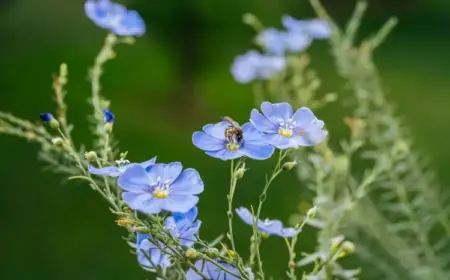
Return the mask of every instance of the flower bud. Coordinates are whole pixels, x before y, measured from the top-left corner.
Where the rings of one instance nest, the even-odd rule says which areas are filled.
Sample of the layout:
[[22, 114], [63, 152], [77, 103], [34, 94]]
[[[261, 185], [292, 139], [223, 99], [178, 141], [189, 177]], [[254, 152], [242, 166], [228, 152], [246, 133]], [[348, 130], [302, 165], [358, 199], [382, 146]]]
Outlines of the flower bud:
[[237, 180], [242, 179], [246, 171], [245, 166], [244, 164], [243, 166], [236, 171], [235, 176], [235, 177]]
[[333, 251], [337, 251], [338, 247], [339, 248], [343, 241], [344, 240], [344, 236], [340, 235], [338, 236], [337, 236], [331, 239], [331, 250]]
[[207, 248], [205, 252], [208, 257], [215, 259], [215, 258], [219, 257], [219, 250], [216, 248]]
[[282, 167], [282, 168], [284, 171], [288, 171], [295, 167], [297, 165], [297, 161], [292, 161], [290, 162], [285, 162]]
[[59, 129], [59, 125], [60, 126], [58, 121], [54, 118], [49, 121], [49, 126], [54, 129]]
[[315, 205], [314, 207], [308, 210], [306, 215], [308, 219], [309, 218], [314, 218], [316, 216], [317, 212], [317, 208]]
[[97, 160], [98, 159], [97, 154], [95, 151], [89, 151], [84, 154], [86, 160], [90, 162], [93, 162]]
[[249, 13], [247, 13], [243, 15], [243, 19], [242, 17], [244, 23], [252, 27], [256, 30], [262, 30], [263, 28], [263, 26], [259, 19], [253, 14]]
[[188, 248], [185, 253], [186, 257], [192, 260], [195, 260], [196, 259], [198, 255], [197, 251], [193, 248]]
[[234, 258], [236, 256], [236, 252], [232, 250], [227, 250], [227, 254], [230, 258]]
[[345, 255], [352, 254], [354, 253], [356, 248], [354, 243], [350, 241], [344, 241], [341, 246], [341, 249], [344, 254], [345, 252]]
[[56, 137], [51, 140], [54, 145], [57, 146], [61, 146], [64, 142], [64, 140], [60, 137]]

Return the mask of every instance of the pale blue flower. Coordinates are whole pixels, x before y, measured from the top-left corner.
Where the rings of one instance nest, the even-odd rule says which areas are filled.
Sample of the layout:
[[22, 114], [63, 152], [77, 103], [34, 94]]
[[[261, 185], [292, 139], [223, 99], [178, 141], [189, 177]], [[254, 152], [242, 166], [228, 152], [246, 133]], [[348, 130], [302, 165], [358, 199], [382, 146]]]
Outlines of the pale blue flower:
[[[234, 276], [226, 272], [219, 268], [214, 264], [208, 261], [200, 260], [195, 263], [196, 268], [204, 273], [209, 279], [218, 280], [236, 280], [241, 279]], [[199, 275], [192, 269], [189, 269], [186, 274], [186, 280], [202, 280], [203, 278]], [[231, 272], [237, 275], [241, 275], [239, 271], [236, 267], [220, 261], [216, 261], [221, 265]], [[254, 279], [254, 276], [250, 268], [246, 268], [245, 271], [250, 278], [250, 279]]]
[[268, 29], [261, 31], [257, 38], [257, 40], [265, 49], [268, 53], [276, 55], [282, 55], [287, 52], [295, 53], [300, 52], [307, 48], [312, 42], [312, 37], [305, 32], [294, 32], [280, 31], [274, 28], [268, 28]]
[[199, 199], [196, 195], [200, 194], [203, 190], [203, 183], [197, 171], [191, 168], [182, 170], [182, 165], [178, 162], [167, 164], [155, 164], [148, 170], [139, 165], [132, 165], [119, 177], [118, 182], [119, 186], [124, 190], [122, 197], [124, 201], [130, 208], [140, 211], [144, 213], [155, 214], [164, 210], [172, 212], [179, 212], [183, 213], [188, 211], [197, 204]]
[[195, 220], [197, 216], [198, 212], [197, 207], [194, 207], [185, 213], [172, 213], [172, 216], [167, 217], [165, 221], [165, 228], [171, 233], [172, 237], [180, 240], [181, 245], [188, 247], [192, 247], [197, 239], [196, 234], [197, 236], [201, 225], [201, 220]]
[[114, 3], [109, 0], [88, 0], [85, 4], [85, 13], [95, 24], [102, 28], [109, 30], [119, 36], [140, 36], [144, 34], [146, 30], [145, 24], [143, 20], [137, 12], [133, 10], [128, 10], [122, 5]]
[[263, 138], [270, 144], [280, 149], [297, 148], [300, 146], [311, 146], [319, 143], [323, 141], [327, 135], [327, 131], [323, 130], [324, 122], [317, 119], [313, 113], [309, 108], [305, 107], [300, 108], [294, 113], [290, 104], [286, 103], [277, 103], [263, 102], [261, 106], [262, 115], [256, 108], [251, 111], [251, 122], [258, 131], [264, 133]]
[[[131, 163], [127, 160], [117, 160], [116, 162], [116, 166], [109, 166], [101, 168], [97, 168], [91, 165], [88, 166], [88, 171], [92, 174], [103, 176], [117, 177], [124, 173], [128, 168], [134, 165], [136, 165], [136, 163]], [[139, 165], [146, 169], [149, 169], [154, 163], [155, 165], [156, 157], [155, 157], [149, 160], [138, 164]]]
[[[136, 251], [138, 259], [138, 263], [145, 269], [149, 270], [158, 266], [166, 268], [172, 265], [171, 261], [169, 259], [169, 255], [165, 254], [153, 243], [148, 239], [152, 236], [145, 234], [137, 233]], [[160, 247], [164, 249], [164, 244], [159, 243]]]
[[[282, 237], [292, 237], [300, 231], [290, 227], [284, 227], [282, 223], [278, 220], [271, 220], [267, 219], [263, 220], [257, 219], [256, 224], [257, 228], [260, 232], [265, 233], [269, 235], [276, 235]], [[250, 211], [247, 208], [241, 207], [236, 209], [236, 212], [241, 219], [247, 224], [253, 226], [253, 221], [254, 217]]]
[[330, 25], [326, 21], [319, 19], [303, 20], [299, 20], [292, 17], [288, 15], [284, 15], [282, 18], [282, 22], [285, 28], [291, 33], [306, 33], [311, 36], [315, 39], [325, 39], [330, 37], [332, 32]]
[[235, 58], [232, 64], [231, 68], [231, 72], [237, 82], [242, 83], [248, 83], [254, 80], [260, 79], [265, 80], [270, 78], [284, 69], [286, 65], [286, 59], [282, 56], [274, 56], [264, 55], [254, 50], [248, 52]]
[[[208, 124], [203, 127], [203, 131], [198, 131], [193, 134], [192, 139], [195, 146], [205, 151], [210, 156], [224, 160], [231, 160], [245, 156], [257, 160], [264, 160], [270, 158], [274, 151], [274, 147], [268, 144], [264, 141], [260, 132], [255, 129], [251, 123], [247, 123], [242, 126], [242, 137], [240, 138], [236, 135], [231, 135], [227, 138], [224, 131], [232, 125], [229, 122], [223, 121], [215, 124]], [[236, 122], [235, 126], [239, 126]]]

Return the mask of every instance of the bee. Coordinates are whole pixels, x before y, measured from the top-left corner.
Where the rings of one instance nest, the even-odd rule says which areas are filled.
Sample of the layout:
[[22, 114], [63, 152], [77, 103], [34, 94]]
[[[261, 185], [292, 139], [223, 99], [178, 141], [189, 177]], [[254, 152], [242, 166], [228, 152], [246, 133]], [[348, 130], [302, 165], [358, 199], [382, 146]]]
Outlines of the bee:
[[230, 125], [225, 130], [225, 136], [229, 142], [235, 142], [239, 143], [243, 138], [243, 130], [238, 126], [235, 123], [230, 117], [224, 116], [226, 117], [221, 117], [222, 121], [228, 122]]

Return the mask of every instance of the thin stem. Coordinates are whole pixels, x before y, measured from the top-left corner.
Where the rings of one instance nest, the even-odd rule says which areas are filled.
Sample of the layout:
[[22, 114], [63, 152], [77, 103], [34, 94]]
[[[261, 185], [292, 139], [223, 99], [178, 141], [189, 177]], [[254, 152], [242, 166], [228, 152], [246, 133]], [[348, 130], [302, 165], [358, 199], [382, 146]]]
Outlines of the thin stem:
[[239, 166], [238, 164], [235, 170], [234, 164], [234, 160], [231, 160], [231, 165], [230, 163], [231, 169], [230, 188], [228, 196], [227, 195], [228, 201], [228, 212], [227, 212], [229, 228], [229, 232], [228, 237], [230, 241], [232, 248], [234, 252], [236, 251], [235, 247], [233, 231], [233, 224], [232, 222], [233, 218], [233, 214], [232, 209], [233, 211], [233, 206], [232, 204], [235, 190], [237, 181], [237, 179], [235, 175], [236, 170]]

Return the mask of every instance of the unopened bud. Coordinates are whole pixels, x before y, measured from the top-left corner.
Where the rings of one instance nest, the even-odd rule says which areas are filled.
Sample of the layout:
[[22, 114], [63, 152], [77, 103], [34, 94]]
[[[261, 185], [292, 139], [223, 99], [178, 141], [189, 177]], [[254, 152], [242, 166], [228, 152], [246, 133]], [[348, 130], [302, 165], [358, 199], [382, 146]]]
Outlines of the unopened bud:
[[338, 95], [335, 93], [330, 93], [326, 94], [323, 98], [323, 100], [326, 102], [333, 102], [337, 100], [338, 99]]
[[135, 224], [136, 222], [137, 221], [126, 218], [121, 218], [115, 221], [117, 225], [122, 226]]
[[234, 258], [236, 255], [235, 251], [231, 250], [227, 250], [227, 254], [230, 258]]
[[258, 31], [263, 29], [263, 26], [259, 19], [253, 14], [249, 13], [247, 13], [243, 15], [243, 19], [242, 17], [244, 23], [252, 27], [256, 30]]
[[185, 253], [186, 257], [192, 260], [195, 260], [196, 259], [198, 255], [197, 251], [193, 248], [188, 248]]
[[242, 167], [237, 170], [235, 174], [235, 178], [239, 180], [240, 179], [242, 179], [246, 171], [245, 166], [244, 164]]
[[60, 126], [58, 121], [54, 118], [52, 118], [48, 123], [51, 128], [55, 129], [59, 129], [59, 125]]
[[317, 208], [315, 205], [314, 207], [308, 210], [306, 216], [309, 218], [314, 218], [316, 216], [317, 212]]
[[110, 122], [104, 124], [104, 128], [106, 133], [111, 133], [113, 129], [113, 123], [108, 123]]
[[208, 248], [205, 252], [207, 256], [214, 259], [218, 257], [219, 257], [219, 250], [216, 248]]
[[296, 265], [294, 261], [290, 260], [288, 266], [289, 264], [289, 268], [294, 269], [296, 268]]
[[150, 233], [150, 229], [146, 227], [140, 226], [142, 227], [134, 227], [133, 230], [134, 232], [143, 233]]
[[336, 251], [340, 246], [343, 240], [344, 240], [344, 236], [340, 235], [341, 236], [337, 236], [331, 239], [331, 249], [332, 251]]
[[57, 146], [61, 146], [64, 142], [64, 140], [60, 137], [56, 137], [51, 140], [54, 145]]
[[354, 243], [350, 241], [344, 241], [341, 246], [341, 249], [343, 253], [348, 254], [352, 254], [354, 253], [356, 248]]
[[263, 232], [261, 232], [260, 235], [262, 238], [266, 238], [266, 239], [270, 237], [270, 234]]
[[98, 159], [97, 154], [95, 151], [89, 151], [84, 154], [86, 160], [90, 162], [93, 162], [97, 160]]
[[282, 167], [283, 170], [288, 171], [295, 167], [297, 165], [297, 161], [293, 161], [289, 162], [285, 162]]

